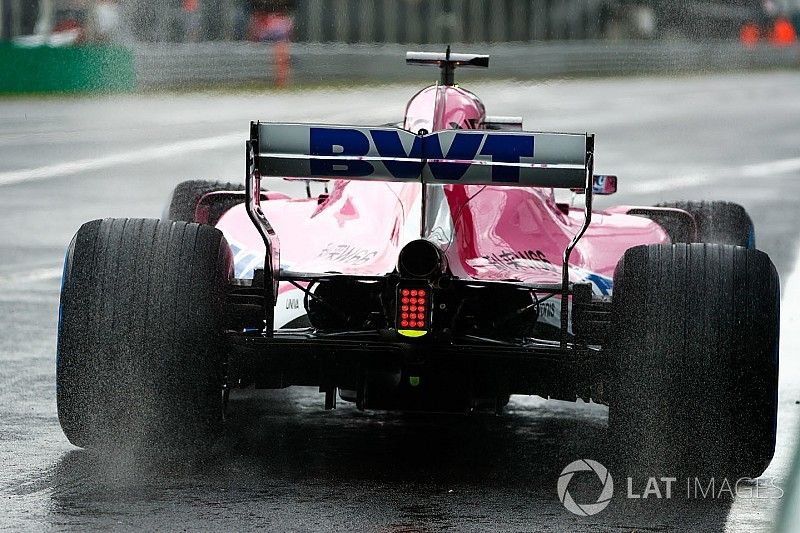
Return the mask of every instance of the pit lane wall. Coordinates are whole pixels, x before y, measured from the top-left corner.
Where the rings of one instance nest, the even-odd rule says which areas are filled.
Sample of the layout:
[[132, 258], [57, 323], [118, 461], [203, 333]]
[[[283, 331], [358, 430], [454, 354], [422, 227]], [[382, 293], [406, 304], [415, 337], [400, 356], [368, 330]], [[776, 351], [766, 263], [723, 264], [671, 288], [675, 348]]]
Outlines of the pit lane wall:
[[[488, 53], [492, 56], [489, 71], [464, 69], [458, 75], [460, 80], [499, 79], [534, 79], [575, 76], [598, 76], [644, 74], [669, 74], [714, 71], [787, 68], [800, 68], [800, 45], [777, 47], [765, 44], [749, 48], [732, 41], [697, 42], [685, 41], [573, 41], [508, 44], [453, 44], [454, 51]], [[188, 45], [136, 45], [134, 49], [137, 87], [147, 89], [246, 84], [273, 84], [276, 77], [275, 55], [272, 45], [249, 43], [196, 43]], [[304, 86], [358, 83], [426, 82], [437, 77], [429, 68], [405, 66], [405, 51], [411, 49], [444, 50], [445, 45], [381, 45], [296, 43], [291, 45], [290, 84]]]
[[134, 67], [134, 54], [131, 49], [112, 45], [85, 45], [66, 47], [40, 46], [29, 47], [8, 43], [0, 43], [0, 94], [102, 92], [132, 91], [136, 86], [136, 75]]

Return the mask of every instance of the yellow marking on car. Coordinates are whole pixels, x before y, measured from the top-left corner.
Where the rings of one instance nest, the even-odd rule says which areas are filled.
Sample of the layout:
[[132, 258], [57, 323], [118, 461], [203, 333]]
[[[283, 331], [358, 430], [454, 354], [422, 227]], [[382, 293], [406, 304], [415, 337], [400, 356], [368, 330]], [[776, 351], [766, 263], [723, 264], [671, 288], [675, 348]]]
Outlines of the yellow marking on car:
[[397, 332], [403, 336], [415, 338], [423, 336], [427, 334], [427, 331], [415, 330], [407, 330], [401, 329]]

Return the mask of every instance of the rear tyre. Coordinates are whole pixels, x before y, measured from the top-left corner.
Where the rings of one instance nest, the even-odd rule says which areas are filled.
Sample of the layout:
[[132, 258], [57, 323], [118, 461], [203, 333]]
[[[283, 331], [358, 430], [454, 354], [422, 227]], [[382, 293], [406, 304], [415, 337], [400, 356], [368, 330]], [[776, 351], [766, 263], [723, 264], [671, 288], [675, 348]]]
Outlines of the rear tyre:
[[182, 222], [135, 219], [108, 219], [89, 222], [80, 227], [68, 251], [61, 294], [57, 360], [57, 393], [58, 415], [63, 430], [70, 442], [81, 447], [149, 448], [156, 444], [199, 443], [219, 429], [222, 418], [221, 401], [224, 356], [223, 319], [226, 286], [231, 272], [230, 250], [220, 231], [208, 226]]
[[678, 202], [662, 203], [656, 207], [667, 207], [681, 209], [693, 215], [697, 224], [698, 234], [697, 242], [735, 245], [755, 250], [755, 239], [754, 228], [751, 218], [743, 207], [737, 203], [718, 201], [682, 201]]
[[728, 476], [730, 480], [761, 475], [774, 454], [777, 414], [778, 342], [779, 322], [779, 282], [777, 273], [766, 253], [728, 245], [698, 244], [638, 246], [627, 251], [616, 268], [613, 304], [616, 323], [614, 350], [616, 375], [610, 405], [609, 430], [627, 469], [648, 475]]
[[[177, 221], [195, 222], [195, 216], [196, 208], [202, 197], [209, 193], [221, 191], [245, 191], [244, 186], [240, 183], [233, 183], [220, 181], [200, 180], [190, 180], [179, 183], [171, 193], [168, 206], [162, 218]], [[208, 225], [215, 225], [225, 212], [236, 205], [244, 202], [244, 196], [240, 199], [234, 198], [225, 198], [214, 200], [210, 205]]]

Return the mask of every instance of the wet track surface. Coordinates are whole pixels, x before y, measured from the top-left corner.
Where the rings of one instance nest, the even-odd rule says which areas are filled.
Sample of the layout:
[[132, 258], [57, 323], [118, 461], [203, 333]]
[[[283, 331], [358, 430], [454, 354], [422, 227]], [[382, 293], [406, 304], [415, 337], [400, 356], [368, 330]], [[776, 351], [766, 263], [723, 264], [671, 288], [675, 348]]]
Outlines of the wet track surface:
[[[568, 463], [586, 457], [610, 464], [615, 451], [606, 447], [606, 408], [516, 396], [503, 415], [450, 416], [360, 412], [344, 403], [333, 414], [323, 411], [322, 396], [311, 388], [235, 395], [226, 436], [197, 458], [175, 449], [159, 460], [90, 454], [72, 447], [60, 432], [55, 409], [54, 355], [60, 269], [65, 247], [81, 222], [100, 217], [158, 216], [173, 185], [186, 178], [243, 178], [243, 142], [251, 119], [377, 124], [399, 119], [414, 86], [260, 95], [178, 95], [0, 101], [0, 452], [0, 528], [20, 529], [301, 529], [402, 531], [425, 530], [662, 530], [767, 531], [780, 501], [767, 491], [765, 498], [710, 501], [625, 500], [625, 480], [617, 480], [616, 498], [604, 512], [591, 517], [574, 517], [561, 506], [556, 493], [557, 476]], [[647, 204], [676, 199], [727, 199], [746, 205], [756, 225], [758, 247], [769, 253], [782, 277], [784, 296], [779, 435], [777, 455], [764, 477], [785, 477], [798, 432], [800, 376], [797, 371], [800, 280], [794, 275], [800, 216], [800, 74], [766, 73], [750, 75], [576, 81], [536, 85], [489, 83], [472, 87], [485, 100], [490, 114], [523, 115], [528, 129], [597, 132], [597, 171], [620, 174], [620, 194], [599, 203]]]

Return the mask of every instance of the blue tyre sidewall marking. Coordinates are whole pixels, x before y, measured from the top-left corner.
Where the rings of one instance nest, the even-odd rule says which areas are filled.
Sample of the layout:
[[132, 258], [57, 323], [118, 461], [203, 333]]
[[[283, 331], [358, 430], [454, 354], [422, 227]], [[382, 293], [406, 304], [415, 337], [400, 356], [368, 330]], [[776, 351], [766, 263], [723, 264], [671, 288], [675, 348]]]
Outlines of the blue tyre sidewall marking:
[[[62, 273], [58, 311], [57, 332], [57, 338], [60, 339], [63, 328], [63, 300], [65, 285], [70, 274], [72, 257], [74, 253], [75, 242], [77, 234], [72, 240], [67, 248], [64, 258], [64, 263]], [[56, 356], [55, 361], [57, 370], [60, 357], [60, 342], [57, 340], [56, 351]]]

